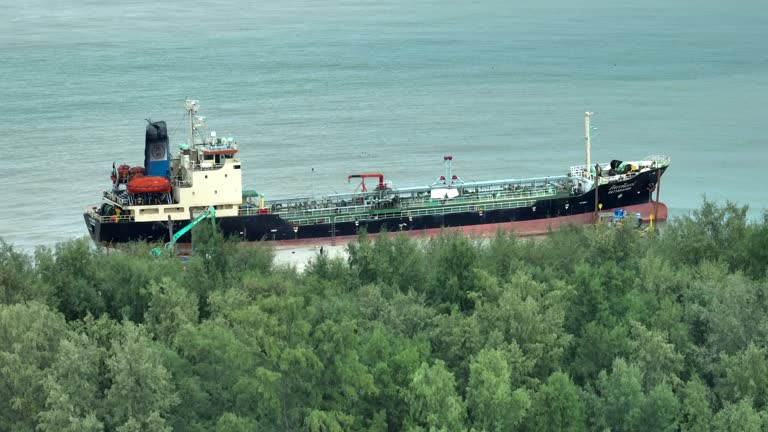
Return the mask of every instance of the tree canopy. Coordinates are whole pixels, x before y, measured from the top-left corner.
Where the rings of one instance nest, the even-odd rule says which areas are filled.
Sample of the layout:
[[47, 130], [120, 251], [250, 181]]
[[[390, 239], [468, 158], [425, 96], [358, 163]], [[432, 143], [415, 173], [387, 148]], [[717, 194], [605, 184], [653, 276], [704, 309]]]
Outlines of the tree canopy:
[[768, 212], [762, 220], [748, 221], [745, 207], [705, 201], [700, 209], [667, 223], [660, 232], [644, 232], [628, 227], [568, 227], [539, 239], [521, 239], [503, 231], [486, 240], [449, 233], [427, 240], [393, 234], [353, 241], [342, 259], [317, 254], [303, 271], [276, 263], [269, 244], [243, 245], [227, 241], [204, 224], [194, 229], [195, 253], [185, 262], [171, 256], [150, 257], [150, 245], [133, 244], [114, 252], [92, 247], [87, 239], [68, 241], [27, 254], [0, 240], [0, 430], [27, 431], [372, 431], [768, 431]]

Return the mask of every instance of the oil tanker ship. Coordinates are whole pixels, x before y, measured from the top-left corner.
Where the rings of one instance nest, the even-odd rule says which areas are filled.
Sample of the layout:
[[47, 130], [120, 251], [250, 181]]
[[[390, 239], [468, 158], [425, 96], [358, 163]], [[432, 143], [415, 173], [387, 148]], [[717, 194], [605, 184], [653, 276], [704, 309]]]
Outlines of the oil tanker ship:
[[565, 223], [588, 224], [597, 222], [599, 212], [620, 208], [638, 214], [643, 221], [667, 219], [667, 207], [658, 200], [661, 177], [671, 162], [668, 156], [648, 156], [638, 160], [590, 164], [590, 112], [585, 116], [586, 164], [572, 167], [563, 174], [546, 177], [463, 182], [451, 169], [452, 156], [443, 157], [444, 173], [428, 186], [394, 188], [379, 172], [347, 175], [348, 181], [360, 179], [356, 192], [269, 200], [242, 187], [242, 162], [237, 156], [238, 146], [233, 138], [204, 132], [204, 118], [198, 115], [199, 101], [186, 100], [189, 130], [187, 143], [180, 145], [177, 153], [172, 154], [165, 122], [148, 122], [145, 135], [144, 166], [112, 165], [111, 188], [103, 193], [102, 203], [87, 209], [83, 216], [91, 238], [98, 244], [111, 245], [133, 241], [168, 242], [176, 233], [185, 232], [177, 241], [190, 243], [189, 225], [204, 213], [215, 213], [215, 223], [226, 237], [250, 242], [275, 241], [283, 244], [337, 242], [354, 238], [362, 230], [373, 235], [383, 232], [405, 232], [416, 235], [432, 235], [446, 229], [481, 235], [510, 229], [519, 235], [536, 235], [555, 230]]

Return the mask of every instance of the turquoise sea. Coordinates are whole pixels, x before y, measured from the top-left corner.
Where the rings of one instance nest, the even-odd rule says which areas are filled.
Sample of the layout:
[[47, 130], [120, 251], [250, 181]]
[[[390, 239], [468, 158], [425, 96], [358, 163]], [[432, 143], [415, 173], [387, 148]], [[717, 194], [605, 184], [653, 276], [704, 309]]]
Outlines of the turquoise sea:
[[382, 172], [397, 186], [427, 184], [442, 173], [442, 155], [454, 155], [454, 172], [466, 180], [558, 175], [584, 160], [583, 112], [594, 111], [593, 160], [637, 159], [650, 154], [670, 154], [673, 162], [662, 183], [661, 196], [676, 216], [699, 206], [703, 197], [749, 204], [756, 219], [768, 206], [768, 8], [763, 1], [662, 0], [577, 2], [562, 0], [518, 1], [289, 0], [249, 2], [189, 1], [105, 1], [0, 0], [0, 119], [3, 129], [0, 145], [0, 236], [25, 250], [86, 234], [81, 212], [100, 201], [101, 191], [108, 187], [112, 162], [142, 164], [145, 118], [168, 121], [172, 144], [184, 142], [183, 103], [186, 96], [199, 99], [210, 127], [239, 140], [245, 186], [273, 198], [313, 192], [339, 192], [354, 189], [345, 176], [360, 172]]

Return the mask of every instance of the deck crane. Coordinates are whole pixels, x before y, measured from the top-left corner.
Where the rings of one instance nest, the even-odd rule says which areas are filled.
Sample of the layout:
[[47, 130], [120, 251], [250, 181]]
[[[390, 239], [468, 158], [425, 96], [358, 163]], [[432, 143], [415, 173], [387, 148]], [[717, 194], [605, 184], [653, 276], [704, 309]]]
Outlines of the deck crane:
[[[187, 225], [172, 236], [171, 241], [165, 244], [165, 248], [172, 251], [175, 247], [177, 241], [195, 226], [210, 216], [212, 225], [215, 229], [215, 207], [210, 206], [200, 213]], [[159, 256], [163, 253], [161, 248], [155, 248], [150, 251], [150, 253], [155, 256]]]
[[365, 178], [378, 178], [378, 183], [376, 187], [376, 190], [386, 189], [387, 186], [384, 182], [384, 175], [380, 173], [365, 173], [361, 174], [354, 174], [348, 176], [348, 182], [353, 178], [360, 178], [361, 180], [360, 186], [362, 192], [368, 192], [365, 184]]

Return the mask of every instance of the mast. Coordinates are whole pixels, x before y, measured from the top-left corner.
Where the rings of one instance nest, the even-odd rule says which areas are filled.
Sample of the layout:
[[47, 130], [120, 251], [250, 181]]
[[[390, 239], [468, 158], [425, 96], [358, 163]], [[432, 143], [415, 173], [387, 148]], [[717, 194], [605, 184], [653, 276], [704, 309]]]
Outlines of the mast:
[[190, 124], [190, 140], [189, 144], [191, 149], [194, 145], [195, 120], [195, 114], [199, 108], [199, 101], [197, 100], [187, 99], [185, 102], [185, 108], [188, 112]]
[[592, 112], [585, 112], [585, 130], [586, 152], [586, 168], [585, 172], [588, 177], [591, 163], [590, 158], [590, 149], [591, 145], [590, 134], [590, 119], [593, 114]]
[[451, 185], [453, 183], [452, 178], [452, 156], [444, 156], [445, 174], [446, 183], [447, 185]]

